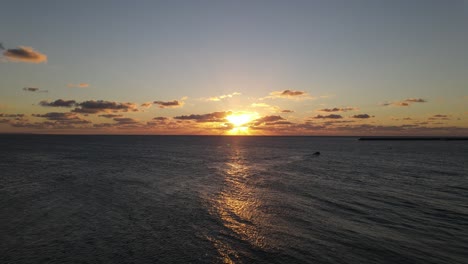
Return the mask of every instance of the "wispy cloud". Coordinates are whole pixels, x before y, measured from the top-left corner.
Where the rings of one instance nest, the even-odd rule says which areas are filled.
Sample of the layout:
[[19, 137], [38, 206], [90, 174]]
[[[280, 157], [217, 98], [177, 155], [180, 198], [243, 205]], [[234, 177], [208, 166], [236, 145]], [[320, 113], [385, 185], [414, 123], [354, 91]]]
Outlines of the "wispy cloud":
[[86, 88], [90, 86], [88, 83], [82, 83], [74, 84], [70, 83], [66, 85], [68, 86], [66, 87], [73, 88]]
[[34, 87], [25, 87], [24, 86], [23, 91], [32, 92], [43, 92], [47, 93], [49, 91], [45, 90], [40, 90], [40, 88]]
[[14, 49], [6, 49], [3, 53], [3, 54], [8, 61], [18, 62], [35, 63], [43, 63], [47, 62], [47, 56], [35, 50], [31, 47], [24, 46], [20, 46]]
[[332, 114], [328, 115], [318, 115], [313, 118], [315, 119], [339, 119], [344, 118], [340, 115], [335, 114]]
[[227, 122], [226, 117], [233, 113], [230, 111], [227, 111], [223, 112], [216, 112], [205, 114], [200, 115], [198, 114], [185, 115], [179, 116], [174, 117], [174, 119], [185, 120], [190, 120], [198, 122]]
[[241, 95], [242, 94], [238, 92], [234, 92], [234, 93], [223, 95], [210, 97], [206, 100], [211, 101], [220, 101], [224, 99], [231, 98], [235, 96]]
[[159, 105], [159, 108], [176, 108], [181, 107], [186, 103], [182, 100], [174, 100], [172, 101], [154, 101], [153, 104]]
[[381, 104], [384, 106], [400, 106], [405, 107], [409, 106], [414, 103], [424, 103], [428, 102], [424, 99], [420, 98], [408, 98], [401, 101], [392, 102], [388, 102]]
[[118, 118], [114, 118], [112, 119], [118, 123], [118, 125], [126, 125], [137, 124], [140, 122], [137, 120], [132, 118], [116, 117]]
[[317, 111], [324, 112], [341, 112], [354, 111], [359, 109], [355, 107], [345, 107], [341, 108], [336, 107], [332, 108], [326, 108], [317, 110]]
[[149, 108], [154, 104], [151, 102], [144, 102], [146, 103], [142, 103], [140, 106], [144, 108]]
[[310, 99], [314, 99], [314, 97], [310, 96], [307, 92], [303, 91], [293, 90], [285, 90], [281, 91], [274, 91], [269, 94], [270, 95], [263, 98], [260, 98], [260, 100], [269, 99], [275, 99], [279, 98], [288, 99], [301, 100]]
[[21, 118], [25, 116], [24, 114], [8, 114], [0, 113], [0, 117], [13, 118]]
[[428, 118], [428, 120], [450, 120], [450, 116], [449, 115], [437, 114], [435, 115], [434, 115]]
[[100, 115], [97, 116], [107, 118], [112, 118], [123, 117], [123, 115], [119, 114], [104, 114]]

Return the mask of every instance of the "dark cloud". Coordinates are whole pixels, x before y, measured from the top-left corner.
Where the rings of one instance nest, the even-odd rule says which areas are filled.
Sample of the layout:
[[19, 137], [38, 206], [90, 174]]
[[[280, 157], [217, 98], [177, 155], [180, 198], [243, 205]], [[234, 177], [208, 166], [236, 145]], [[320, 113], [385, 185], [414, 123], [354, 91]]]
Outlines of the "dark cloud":
[[335, 114], [332, 114], [328, 115], [318, 115], [313, 118], [315, 119], [339, 119], [344, 118], [340, 115]]
[[262, 98], [259, 100], [270, 99], [282, 98], [289, 99], [303, 100], [306, 99], [313, 99], [313, 97], [309, 96], [306, 92], [302, 91], [288, 90], [284, 90], [282, 91], [277, 91], [271, 92], [269, 96]]
[[348, 107], [340, 108], [334, 107], [336, 108], [327, 108], [318, 110], [318, 111], [325, 112], [344, 112], [357, 110], [357, 108], [352, 107]]
[[132, 118], [113, 118], [114, 121], [118, 122], [119, 125], [126, 125], [133, 124], [137, 124], [140, 122]]
[[101, 114], [103, 115], [98, 115], [99, 117], [112, 118], [122, 117], [124, 115], [118, 114]]
[[178, 116], [174, 117], [174, 119], [185, 120], [192, 120], [198, 122], [227, 122], [226, 117], [227, 116], [233, 113], [229, 111], [225, 112], [215, 112], [207, 114], [199, 115], [195, 114]]
[[288, 109], [284, 110], [281, 110], [282, 113], [292, 113], [295, 111], [291, 110], [286, 110]]
[[265, 116], [257, 119], [252, 122], [257, 126], [261, 124], [268, 123], [270, 123], [275, 122], [280, 120], [284, 120], [285, 119], [280, 116], [276, 116], [272, 115], [273, 116]]
[[77, 104], [75, 100], [67, 100], [59, 99], [51, 102], [45, 101], [45, 100], [40, 102], [39, 105], [47, 107], [71, 107]]
[[71, 111], [77, 113], [82, 113], [93, 114], [101, 112], [119, 112], [138, 111], [137, 105], [132, 103], [126, 102], [125, 103], [106, 101], [100, 100], [94, 101], [96, 100], [91, 100], [75, 104], [79, 107]]
[[81, 118], [77, 115], [75, 113], [65, 112], [66, 113], [60, 112], [49, 112], [51, 113], [41, 114], [33, 114], [32, 116], [36, 117], [45, 118], [51, 121], [55, 121], [59, 123], [76, 124], [87, 124], [92, 123], [89, 121]]
[[351, 116], [353, 118], [363, 119], [367, 119], [372, 117], [374, 117], [367, 114], [359, 114]]
[[153, 104], [155, 104], [159, 105], [159, 108], [173, 108], [180, 107], [184, 105], [184, 102], [182, 101], [174, 100], [172, 101], [154, 101]]
[[24, 87], [23, 90], [29, 92], [49, 92], [46, 90], [40, 90], [39, 88], [35, 87]]
[[263, 123], [267, 126], [282, 125], [293, 125], [294, 123], [287, 121], [278, 121], [274, 122], [269, 122]]
[[406, 101], [404, 102], [415, 103], [421, 103], [428, 102], [424, 99], [418, 98], [409, 98], [404, 100]]
[[169, 119], [166, 117], [157, 117], [153, 118], [153, 120], [163, 121]]
[[384, 103], [381, 105], [386, 106], [391, 106], [389, 105], [397, 106], [401, 106], [405, 107], [409, 106], [413, 103], [423, 103], [428, 102], [424, 99], [420, 98], [408, 98], [401, 101], [393, 102], [391, 102]]
[[302, 91], [286, 90], [285, 90], [280, 94], [283, 96], [296, 96], [303, 95], [306, 93]]
[[34, 50], [33, 48], [24, 46], [21, 46], [15, 49], [8, 49], [3, 52], [3, 54], [8, 60], [16, 62], [38, 63], [47, 62], [47, 57], [46, 55]]

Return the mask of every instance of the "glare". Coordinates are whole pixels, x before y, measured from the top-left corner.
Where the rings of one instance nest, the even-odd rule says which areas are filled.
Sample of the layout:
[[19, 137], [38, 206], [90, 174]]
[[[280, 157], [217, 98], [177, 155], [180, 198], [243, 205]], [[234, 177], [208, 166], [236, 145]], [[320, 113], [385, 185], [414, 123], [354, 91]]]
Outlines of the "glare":
[[236, 127], [240, 127], [245, 124], [253, 120], [254, 118], [253, 114], [250, 114], [245, 113], [241, 114], [233, 114], [229, 116], [226, 117], [227, 120]]

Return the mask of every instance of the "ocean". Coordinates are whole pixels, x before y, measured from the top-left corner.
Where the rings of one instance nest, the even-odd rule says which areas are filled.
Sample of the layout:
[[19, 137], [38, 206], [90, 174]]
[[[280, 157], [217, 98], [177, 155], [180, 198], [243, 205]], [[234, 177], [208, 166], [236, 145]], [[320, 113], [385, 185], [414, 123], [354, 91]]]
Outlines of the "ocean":
[[205, 136], [116, 136], [0, 135], [0, 263], [393, 263], [468, 263], [468, 141], [359, 141], [354, 137], [269, 137]]

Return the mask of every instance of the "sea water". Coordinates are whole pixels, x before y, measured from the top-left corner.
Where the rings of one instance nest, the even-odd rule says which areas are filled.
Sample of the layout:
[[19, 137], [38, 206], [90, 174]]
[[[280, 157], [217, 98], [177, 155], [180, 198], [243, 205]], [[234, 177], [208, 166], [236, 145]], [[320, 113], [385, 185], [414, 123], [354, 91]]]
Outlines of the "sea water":
[[242, 137], [188, 136], [60, 136], [38, 135], [0, 135], [0, 263], [468, 263], [468, 141], [360, 141], [352, 137]]

